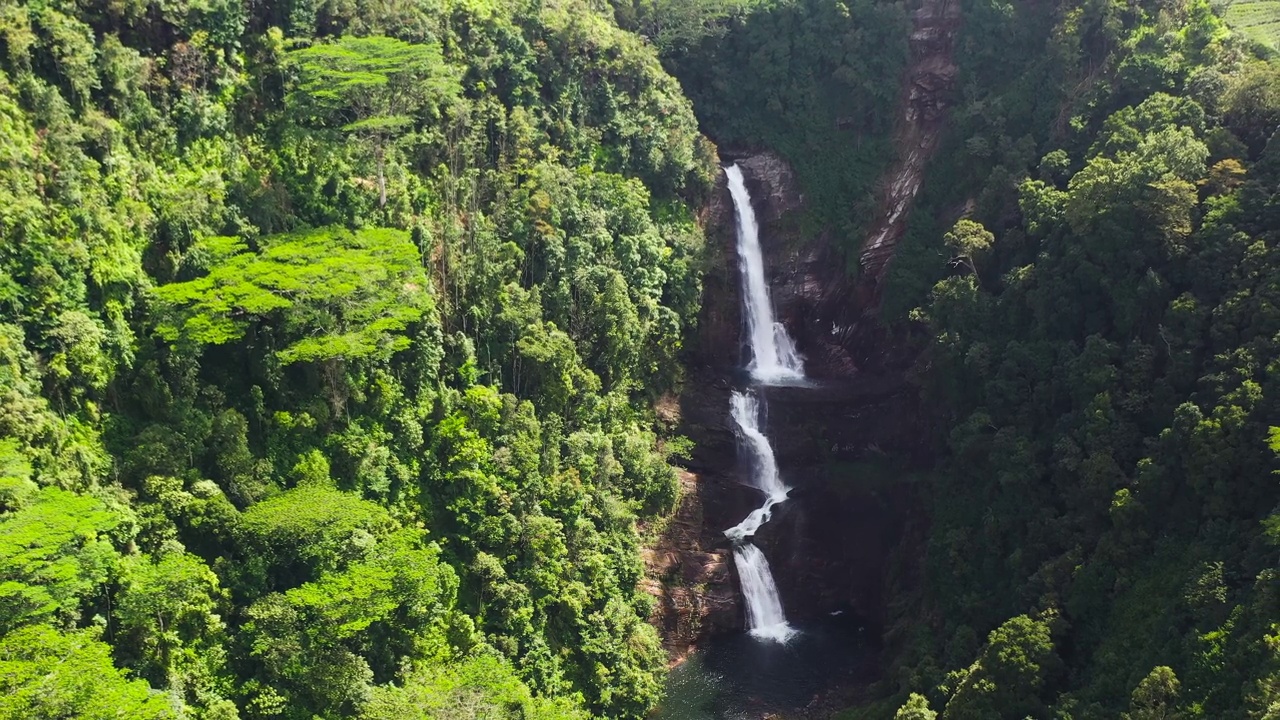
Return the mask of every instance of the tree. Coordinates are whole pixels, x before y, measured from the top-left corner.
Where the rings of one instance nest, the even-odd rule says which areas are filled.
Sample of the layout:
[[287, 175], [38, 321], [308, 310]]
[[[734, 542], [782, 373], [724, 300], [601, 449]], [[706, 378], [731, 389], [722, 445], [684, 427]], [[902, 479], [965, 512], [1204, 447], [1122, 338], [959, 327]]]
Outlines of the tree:
[[642, 718], [661, 696], [662, 654], [660, 643], [654, 628], [643, 620], [618, 596], [611, 598], [599, 612], [592, 613], [584, 626], [580, 649], [586, 669], [591, 673], [587, 696], [591, 705], [600, 715], [622, 718]]
[[371, 542], [391, 532], [396, 525], [386, 510], [353, 494], [322, 486], [303, 485], [255, 504], [244, 513], [240, 537], [243, 550], [253, 560], [246, 569], [264, 575], [259, 579], [267, 589], [286, 589], [313, 579], [326, 572], [332, 572], [364, 557], [369, 551]]
[[372, 679], [393, 677], [405, 659], [413, 655], [436, 656], [444, 651], [458, 582], [452, 568], [440, 562], [439, 547], [423, 544], [420, 531], [405, 528], [375, 541], [366, 537], [367, 557], [281, 593], [267, 594], [249, 607], [245, 633], [251, 644], [250, 654], [264, 666], [260, 678], [288, 694], [292, 708], [290, 717], [351, 716], [369, 699]]
[[599, 392], [601, 385], [599, 378], [582, 364], [572, 339], [552, 323], [535, 322], [527, 326], [516, 344], [517, 355], [525, 364], [527, 378], [521, 377], [527, 395], [533, 397], [544, 411], [555, 412], [567, 417], [573, 400], [578, 394]]
[[341, 412], [347, 399], [341, 371], [345, 362], [363, 358], [384, 358], [410, 346], [408, 329], [434, 309], [430, 285], [419, 263], [419, 253], [406, 232], [379, 228], [355, 230], [331, 227], [273, 236], [263, 239], [257, 253], [239, 238], [221, 237], [207, 238], [192, 253], [206, 262], [207, 274], [194, 280], [164, 285], [155, 290], [160, 317], [155, 333], [171, 342], [183, 341], [198, 346], [238, 341], [252, 327], [280, 335], [284, 347], [275, 354], [280, 363], [317, 362], [323, 371], [335, 415]]
[[725, 21], [748, 10], [754, 0], [615, 0], [615, 6], [619, 16], [635, 26], [639, 32], [647, 37], [666, 54], [681, 54], [695, 47], [707, 38], [718, 38], [726, 33]]
[[119, 556], [106, 534], [121, 522], [96, 498], [46, 487], [32, 504], [0, 522], [0, 633], [26, 623], [46, 621], [56, 618], [76, 619], [81, 602], [105, 583]]
[[325, 121], [341, 123], [341, 129], [362, 139], [372, 148], [376, 164], [380, 207], [386, 205], [385, 161], [388, 142], [412, 126], [415, 114], [426, 110], [433, 112], [459, 92], [456, 73], [446, 65], [439, 44], [413, 44], [383, 36], [360, 37], [344, 36], [331, 43], [320, 43], [291, 51], [287, 57], [298, 75], [298, 83], [288, 98], [300, 113]]
[[9, 439], [0, 440], [0, 514], [13, 512], [29, 504], [37, 495], [38, 487], [31, 479], [32, 467], [29, 461], [22, 452], [19, 443], [10, 437]]
[[534, 697], [517, 676], [510, 664], [490, 652], [477, 654], [454, 663], [426, 663], [414, 668], [402, 685], [381, 685], [374, 691], [373, 698], [360, 716], [361, 720], [585, 720], [589, 716], [570, 700]]
[[1157, 666], [1142, 680], [1132, 693], [1129, 712], [1123, 715], [1124, 720], [1178, 720], [1183, 716], [1176, 708], [1180, 687], [1180, 683], [1173, 671], [1168, 666]]
[[1224, 110], [1224, 122], [1248, 147], [1252, 155], [1260, 154], [1280, 123], [1280, 69], [1275, 62], [1256, 61], [1248, 64], [1239, 73], [1232, 76], [1222, 103]]
[[935, 720], [938, 714], [930, 709], [927, 698], [917, 693], [911, 693], [903, 706], [898, 709], [894, 716], [894, 720]]
[[965, 264], [973, 275], [977, 277], [977, 271], [974, 260], [984, 255], [990, 250], [994, 240], [994, 235], [979, 222], [966, 218], [962, 218], [953, 225], [952, 229], [945, 234], [944, 239], [948, 247], [952, 249], [954, 255], [952, 263], [957, 264], [961, 263]]
[[159, 335], [170, 342], [185, 338], [197, 344], [223, 344], [241, 338], [252, 320], [279, 317], [291, 342], [277, 354], [282, 363], [358, 357], [398, 351], [410, 343], [402, 331], [432, 308], [427, 281], [418, 263], [418, 253], [404, 232], [387, 229], [365, 229], [354, 231], [330, 227], [264, 238], [259, 252], [251, 251], [243, 240], [227, 237], [209, 238], [199, 247], [209, 258], [207, 274], [195, 280], [162, 286], [155, 291], [166, 317], [156, 328]]
[[209, 664], [215, 672], [222, 655], [217, 649], [223, 638], [223, 625], [216, 612], [221, 595], [216, 576], [200, 558], [185, 552], [171, 552], [156, 560], [144, 555], [133, 556], [125, 560], [116, 611], [121, 637], [116, 644], [138, 654], [137, 670], [159, 684], [171, 684], [189, 674], [199, 677], [204, 674], [198, 665]]
[[146, 682], [130, 679], [127, 674], [112, 665], [110, 646], [100, 641], [91, 629], [64, 633], [45, 626], [31, 626], [10, 633], [0, 640], [0, 717], [33, 720], [104, 720], [127, 717], [133, 720], [158, 720], [178, 717], [165, 695], [151, 689]]
[[1047, 621], [1023, 616], [1013, 617], [991, 632], [987, 643], [974, 663], [966, 670], [942, 714], [943, 720], [982, 720], [992, 717], [1011, 717], [1037, 716], [1043, 713], [1044, 703], [1040, 696], [1048, 680], [1061, 664], [1054, 650]]
[[1246, 170], [1236, 158], [1226, 158], [1215, 163], [1209, 170], [1208, 176], [1197, 184], [1205, 188], [1212, 194], [1225, 194], [1234, 190], [1244, 182], [1247, 174]]

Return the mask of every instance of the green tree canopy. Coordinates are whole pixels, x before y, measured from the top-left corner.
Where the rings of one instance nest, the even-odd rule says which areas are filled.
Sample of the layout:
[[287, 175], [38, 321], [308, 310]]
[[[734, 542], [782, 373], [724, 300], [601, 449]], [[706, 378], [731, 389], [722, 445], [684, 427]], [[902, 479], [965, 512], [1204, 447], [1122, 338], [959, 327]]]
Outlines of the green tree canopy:
[[414, 668], [402, 685], [382, 685], [375, 690], [371, 701], [363, 710], [360, 720], [587, 720], [588, 715], [568, 701], [533, 696], [519, 680], [510, 664], [492, 654], [481, 654], [452, 665], [430, 663]]
[[295, 110], [322, 122], [337, 123], [342, 130], [367, 140], [375, 155], [380, 205], [386, 205], [385, 156], [387, 143], [413, 126], [417, 112], [433, 113], [460, 90], [455, 71], [446, 65], [439, 44], [415, 44], [384, 36], [355, 37], [344, 36], [332, 42], [322, 42], [291, 51], [288, 56], [289, 64], [298, 73], [298, 82], [288, 97]]
[[267, 237], [254, 252], [244, 240], [219, 236], [203, 241], [194, 252], [206, 261], [207, 273], [198, 279], [161, 286], [154, 292], [167, 319], [157, 326], [157, 334], [169, 341], [185, 340], [199, 345], [228, 343], [240, 339], [250, 327], [263, 326], [281, 334], [284, 346], [276, 355], [283, 364], [389, 355], [410, 345], [406, 329], [433, 309], [428, 282], [419, 263], [419, 253], [406, 232], [388, 229], [349, 230], [331, 227]]
[[1123, 716], [1123, 720], [1178, 720], [1184, 716], [1177, 708], [1180, 683], [1172, 669], [1166, 666], [1157, 666], [1139, 684], [1132, 693], [1129, 712]]
[[1042, 713], [1045, 706], [1041, 693], [1051, 675], [1056, 672], [1060, 663], [1055, 651], [1047, 621], [1020, 616], [1008, 620], [990, 634], [988, 642], [972, 665], [960, 674], [960, 681], [942, 714], [943, 720], [977, 720], [994, 717], [1013, 717], [1036, 716]]
[[36, 720], [107, 720], [126, 717], [132, 720], [157, 720], [179, 717], [165, 695], [150, 688], [145, 681], [134, 680], [113, 665], [110, 646], [100, 641], [92, 629], [64, 633], [45, 626], [31, 626], [5, 635], [0, 641], [0, 717]]
[[251, 642], [251, 655], [264, 665], [261, 678], [286, 695], [290, 705], [285, 717], [352, 716], [369, 700], [369, 681], [393, 677], [403, 658], [439, 656], [449, 651], [445, 640], [458, 581], [452, 569], [440, 562], [438, 547], [423, 544], [420, 531], [405, 529], [376, 540], [366, 538], [367, 558], [283, 592], [266, 595], [249, 607], [245, 632]]
[[241, 539], [246, 553], [256, 561], [258, 570], [271, 579], [271, 589], [287, 589], [325, 573], [337, 570], [365, 556], [378, 538], [394, 530], [395, 522], [384, 509], [353, 494], [322, 486], [304, 485], [257, 503], [244, 513], [241, 528]]
[[911, 693], [905, 703], [895, 713], [894, 720], [935, 720], [938, 714], [930, 709], [927, 698], [917, 693]]
[[43, 489], [31, 505], [0, 520], [0, 632], [31, 622], [61, 618], [75, 618], [85, 597], [97, 591], [113, 570], [119, 557], [107, 534], [121, 522], [98, 499], [53, 488]]

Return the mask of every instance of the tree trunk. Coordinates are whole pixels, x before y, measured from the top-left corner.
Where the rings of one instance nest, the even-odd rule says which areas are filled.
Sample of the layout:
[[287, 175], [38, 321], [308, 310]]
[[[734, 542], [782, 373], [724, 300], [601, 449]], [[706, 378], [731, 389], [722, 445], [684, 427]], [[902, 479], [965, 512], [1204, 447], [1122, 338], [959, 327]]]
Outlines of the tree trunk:
[[379, 205], [380, 209], [385, 207], [387, 198], [384, 169], [384, 151], [382, 143], [378, 142], [375, 148], [375, 154], [377, 167], [379, 195], [380, 201]]

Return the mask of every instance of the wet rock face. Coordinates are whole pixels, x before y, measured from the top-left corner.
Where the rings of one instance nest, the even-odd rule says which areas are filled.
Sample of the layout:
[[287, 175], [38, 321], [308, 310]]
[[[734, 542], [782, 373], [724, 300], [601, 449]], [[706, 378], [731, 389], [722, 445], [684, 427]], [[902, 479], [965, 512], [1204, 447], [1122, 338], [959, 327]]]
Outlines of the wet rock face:
[[774, 153], [765, 152], [740, 159], [737, 163], [743, 170], [757, 215], [757, 221], [763, 226], [774, 230], [775, 236], [783, 233], [776, 232], [784, 228], [795, 212], [803, 207], [804, 199], [795, 178], [795, 173], [786, 161]]
[[712, 198], [701, 218], [706, 234], [707, 249], [706, 262], [703, 268], [703, 296], [698, 322], [697, 342], [691, 349], [690, 366], [695, 373], [705, 369], [711, 369], [722, 375], [729, 375], [740, 365], [742, 357], [740, 349], [741, 299], [736, 248], [736, 217], [725, 176], [721, 174], [712, 193]]
[[816, 388], [772, 388], [765, 391], [770, 412], [765, 430], [773, 443], [784, 483], [793, 488], [787, 500], [758, 534], [756, 542], [768, 556], [787, 614], [797, 618], [816, 617], [835, 612], [852, 612], [871, 628], [878, 628], [885, 617], [888, 576], [906, 525], [913, 519], [915, 500], [911, 486], [891, 480], [903, 469], [887, 467], [890, 457], [926, 457], [919, 439], [917, 392], [898, 376], [866, 375], [844, 380], [829, 380]]
[[[805, 324], [815, 301], [823, 296], [825, 274], [818, 271], [831, 260], [820, 250], [826, 243], [812, 242], [800, 233], [799, 222], [804, 200], [790, 165], [776, 154], [765, 152], [739, 157], [734, 160], [741, 168], [760, 229], [759, 238], [765, 261], [766, 280], [770, 286], [778, 320], [785, 323], [793, 336], [800, 340], [797, 328]], [[744, 344], [739, 260], [737, 251], [736, 214], [725, 178], [721, 175], [704, 218], [707, 227], [708, 263], [704, 277], [703, 307], [699, 322], [699, 344], [693, 351], [696, 365], [714, 368], [728, 377], [739, 371], [750, 355]]]
[[709, 632], [741, 628], [742, 614], [739, 597], [731, 576], [732, 557], [728, 547], [714, 547], [718, 542], [708, 531], [704, 516], [699, 476], [691, 472], [683, 472], [680, 479], [682, 494], [678, 509], [661, 533], [659, 541], [643, 553], [646, 570], [644, 589], [658, 601], [652, 619], [662, 635], [664, 645], [672, 661], [679, 661]]
[[909, 40], [911, 58], [903, 84], [899, 104], [903, 111], [895, 139], [899, 157], [880, 182], [884, 190], [879, 202], [880, 210], [863, 245], [860, 259], [863, 297], [878, 297], [883, 279], [896, 247], [905, 232], [908, 213], [921, 185], [926, 166], [936, 150], [944, 127], [957, 72], [952, 56], [954, 39], [961, 22], [960, 0], [917, 0], [918, 4], [913, 13], [913, 30]]
[[[915, 500], [910, 489], [861, 472], [859, 464], [895, 456], [928, 456], [921, 447], [917, 393], [900, 376], [868, 374], [826, 381], [812, 388], [758, 388], [768, 403], [763, 427], [777, 456], [783, 481], [793, 489], [787, 501], [775, 507], [772, 519], [761, 528], [753, 541], [767, 556], [789, 620], [802, 622], [839, 611], [857, 614], [873, 633], [885, 615], [886, 581], [904, 526], [912, 521]], [[656, 620], [673, 655], [678, 657], [711, 633], [742, 630], [746, 623], [729, 541], [722, 533], [760, 505], [763, 495], [749, 484], [750, 463], [736, 436], [729, 408], [733, 379], [707, 371], [690, 379], [682, 400], [682, 432], [696, 441], [680, 508], [660, 547], [648, 554], [651, 582], [661, 606]]]

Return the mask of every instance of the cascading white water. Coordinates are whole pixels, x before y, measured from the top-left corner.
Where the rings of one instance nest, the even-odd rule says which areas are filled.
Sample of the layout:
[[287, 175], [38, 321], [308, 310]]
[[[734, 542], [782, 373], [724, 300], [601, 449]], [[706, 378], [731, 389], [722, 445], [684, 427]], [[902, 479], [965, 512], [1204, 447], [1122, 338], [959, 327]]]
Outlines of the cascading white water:
[[724, 532], [734, 543], [734, 560], [747, 609], [750, 633], [757, 637], [784, 643], [796, 633], [787, 623], [776, 586], [763, 553], [749, 541], [762, 524], [768, 521], [773, 507], [786, 499], [789, 489], [782, 483], [772, 448], [759, 426], [759, 404], [754, 394], [734, 391], [731, 400], [731, 411], [739, 431], [751, 453], [751, 483], [767, 496], [763, 506], [753, 511], [739, 524]]
[[785, 642], [797, 632], [786, 623], [776, 586], [763, 553], [753, 543], [738, 544], [734, 549], [735, 562], [743, 588], [751, 632], [754, 636], [779, 642]]
[[737, 244], [743, 288], [743, 301], [748, 335], [753, 356], [747, 368], [754, 379], [763, 384], [782, 384], [804, 380], [803, 361], [783, 324], [775, 321], [768, 288], [764, 275], [764, 264], [758, 236], [758, 226], [741, 170], [736, 164], [724, 169], [737, 217]]
[[760, 412], [759, 401], [754, 394], [734, 391], [731, 396], [731, 416], [746, 439], [755, 459], [754, 485], [771, 498], [783, 499], [789, 489], [781, 481], [773, 450], [768, 440], [760, 429]]
[[[754, 393], [734, 391], [731, 400], [731, 414], [750, 452], [752, 484], [766, 495], [765, 503], [724, 534], [734, 542], [734, 558], [748, 614], [750, 632], [756, 637], [784, 643], [797, 632], [787, 624], [777, 589], [765, 556], [749, 540], [771, 516], [772, 507], [787, 499], [789, 488], [783, 484], [772, 448], [761, 428], [761, 404]], [[755, 216], [740, 168], [735, 165], [725, 169], [738, 220], [738, 247], [742, 277], [744, 313], [753, 356], [748, 368], [754, 380], [763, 385], [794, 384], [804, 382], [803, 363], [783, 325], [774, 321], [764, 270]]]
[[735, 541], [743, 541], [751, 537], [770, 518], [772, 507], [786, 499], [789, 488], [782, 483], [771, 445], [759, 427], [759, 402], [754, 394], [734, 391], [731, 397], [731, 414], [752, 455], [752, 471], [751, 476], [753, 484], [765, 494], [766, 500], [764, 505], [751, 513], [738, 525], [725, 531], [726, 536]]

